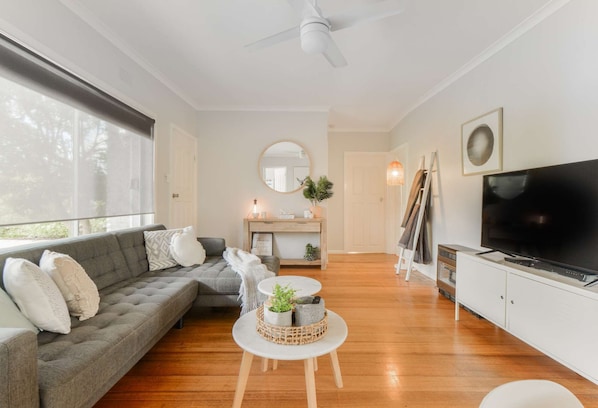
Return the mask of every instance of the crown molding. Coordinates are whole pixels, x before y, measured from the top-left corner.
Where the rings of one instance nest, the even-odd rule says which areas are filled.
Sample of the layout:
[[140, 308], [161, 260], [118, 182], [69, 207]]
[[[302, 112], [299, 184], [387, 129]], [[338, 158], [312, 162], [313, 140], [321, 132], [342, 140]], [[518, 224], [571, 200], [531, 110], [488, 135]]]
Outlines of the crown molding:
[[419, 98], [416, 101], [411, 107], [401, 113], [396, 121], [391, 124], [391, 131], [404, 119], [411, 113], [426, 102], [438, 94], [461, 78], [525, 34], [533, 28], [567, 4], [571, 0], [553, 0], [545, 5], [523, 21], [502, 37], [456, 71], [440, 82]]
[[231, 106], [225, 105], [221, 106], [215, 105], [201, 105], [196, 107], [196, 110], [208, 112], [253, 112], [317, 112], [328, 113], [332, 107], [326, 106], [261, 106], [257, 105], [239, 106]]
[[329, 133], [384, 133], [389, 134], [391, 130], [384, 128], [380, 128], [376, 127], [370, 128], [340, 128], [330, 127], [329, 125], [328, 132]]

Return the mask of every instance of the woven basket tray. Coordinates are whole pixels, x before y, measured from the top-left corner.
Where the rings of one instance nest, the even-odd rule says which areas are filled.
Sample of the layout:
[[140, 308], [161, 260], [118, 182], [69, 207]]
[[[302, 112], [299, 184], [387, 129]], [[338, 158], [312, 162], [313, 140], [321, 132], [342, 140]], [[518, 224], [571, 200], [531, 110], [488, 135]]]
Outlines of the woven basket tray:
[[263, 305], [256, 310], [257, 321], [256, 330], [265, 339], [274, 343], [286, 345], [299, 345], [312, 343], [320, 339], [326, 334], [328, 328], [327, 315], [326, 313], [323, 319], [319, 322], [310, 325], [285, 327], [272, 325], [264, 321]]

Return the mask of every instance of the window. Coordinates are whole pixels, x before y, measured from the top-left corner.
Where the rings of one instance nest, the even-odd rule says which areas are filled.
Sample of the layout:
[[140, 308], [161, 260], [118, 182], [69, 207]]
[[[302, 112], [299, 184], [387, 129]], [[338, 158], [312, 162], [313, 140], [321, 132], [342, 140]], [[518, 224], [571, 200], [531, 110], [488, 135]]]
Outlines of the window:
[[153, 119], [147, 117], [59, 67], [6, 38], [0, 37], [0, 238], [50, 238], [116, 229], [136, 225], [142, 225], [153, 221]]

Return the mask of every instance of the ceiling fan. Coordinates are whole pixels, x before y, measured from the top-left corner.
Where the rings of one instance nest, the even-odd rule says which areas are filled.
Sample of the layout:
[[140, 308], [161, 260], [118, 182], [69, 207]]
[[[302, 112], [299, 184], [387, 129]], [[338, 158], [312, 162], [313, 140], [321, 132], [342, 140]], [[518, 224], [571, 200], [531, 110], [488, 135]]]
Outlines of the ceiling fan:
[[317, 0], [287, 0], [289, 4], [301, 18], [300, 25], [244, 46], [249, 49], [258, 49], [267, 47], [293, 38], [300, 37], [302, 50], [309, 54], [316, 54], [321, 53], [334, 68], [346, 66], [347, 62], [329, 33], [340, 30], [362, 23], [374, 21], [399, 14], [403, 11], [396, 0], [386, 0], [370, 4], [332, 16], [324, 17], [317, 4]]

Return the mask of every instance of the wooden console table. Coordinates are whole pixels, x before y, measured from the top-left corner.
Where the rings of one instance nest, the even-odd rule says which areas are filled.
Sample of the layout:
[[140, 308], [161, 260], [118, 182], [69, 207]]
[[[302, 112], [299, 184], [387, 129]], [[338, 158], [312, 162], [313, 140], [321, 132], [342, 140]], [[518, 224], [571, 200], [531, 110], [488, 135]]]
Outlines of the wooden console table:
[[244, 219], [244, 250], [250, 252], [251, 250], [252, 236], [254, 232], [268, 232], [272, 233], [281, 232], [300, 233], [317, 232], [320, 236], [320, 259], [312, 261], [308, 261], [304, 259], [280, 259], [281, 265], [320, 265], [322, 270], [326, 269], [327, 263], [327, 249], [326, 222], [326, 218], [301, 218], [289, 219], [267, 218], [265, 219]]

